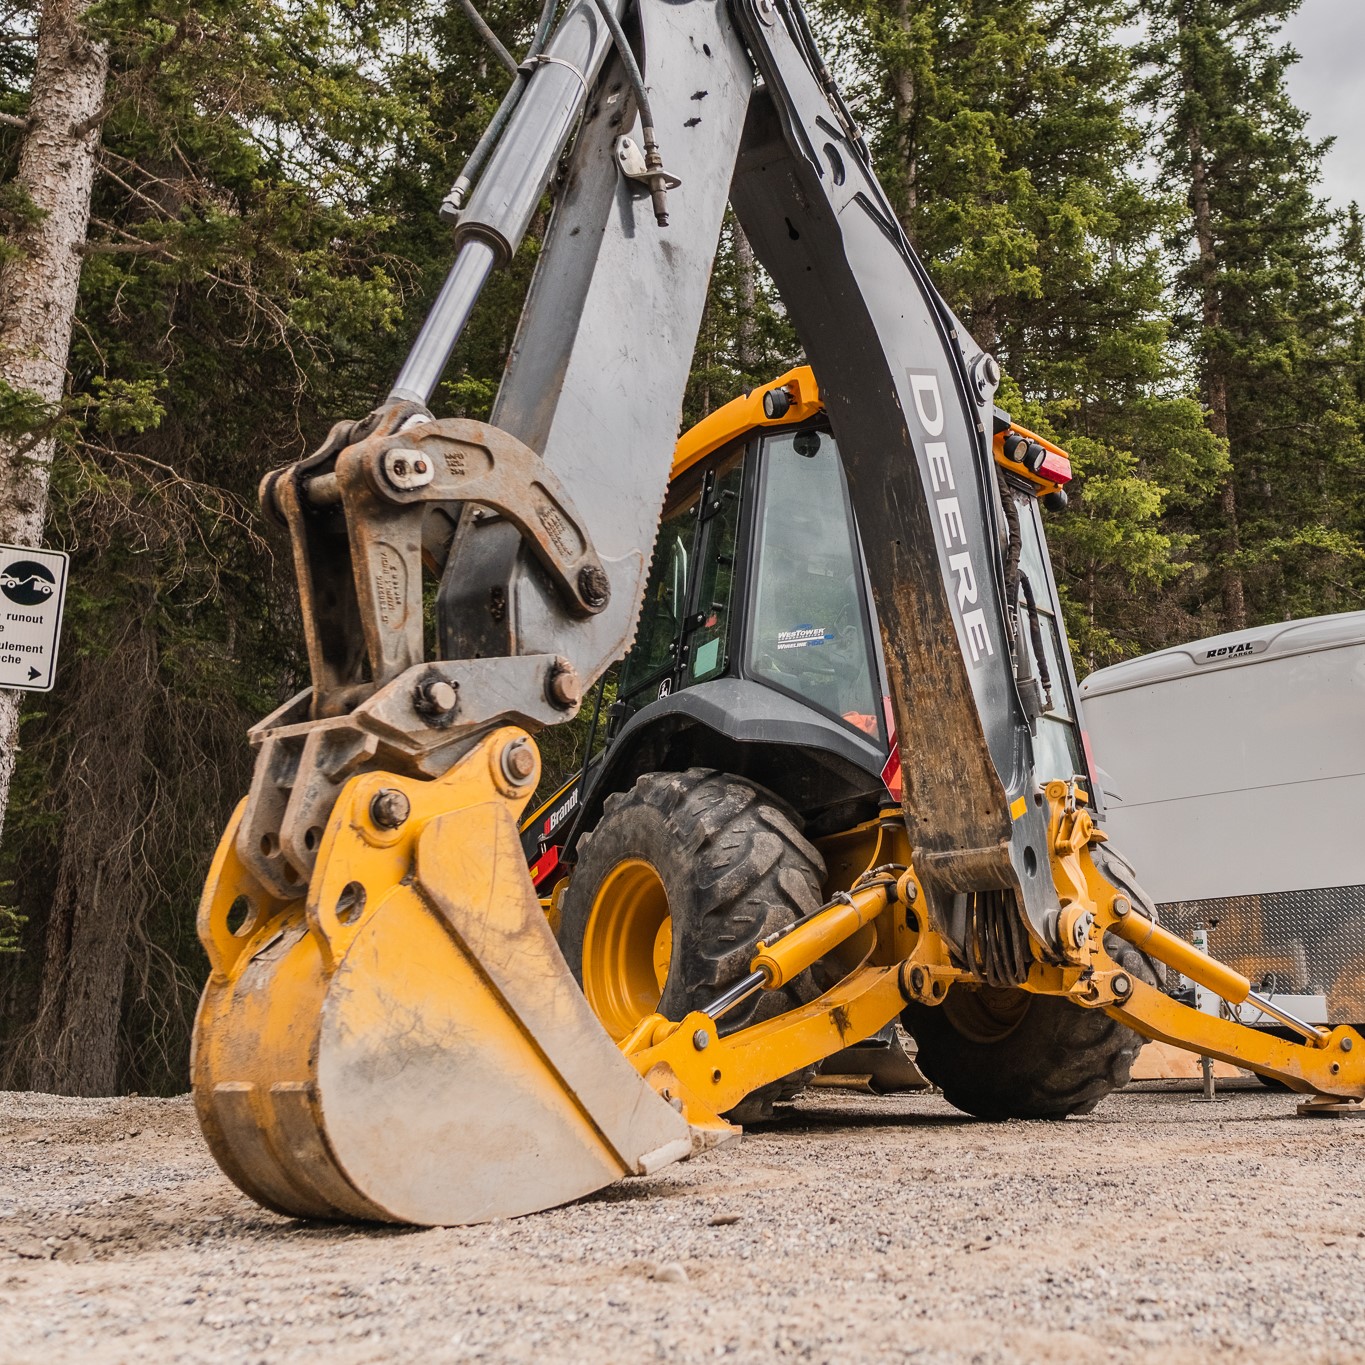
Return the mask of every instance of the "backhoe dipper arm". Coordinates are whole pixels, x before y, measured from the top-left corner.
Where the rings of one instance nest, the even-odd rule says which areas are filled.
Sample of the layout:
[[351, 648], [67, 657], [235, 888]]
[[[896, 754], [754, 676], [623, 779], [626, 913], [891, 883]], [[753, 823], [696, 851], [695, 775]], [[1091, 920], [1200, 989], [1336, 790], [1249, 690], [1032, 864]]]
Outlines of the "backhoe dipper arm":
[[[958, 891], [1004, 891], [996, 913], [1017, 899], [1041, 943], [1055, 940], [1056, 900], [1046, 868], [1044, 814], [1034, 803], [1029, 725], [1015, 687], [1012, 643], [1000, 570], [998, 508], [989, 444], [997, 368], [954, 319], [917, 261], [867, 161], [866, 146], [820, 70], [798, 9], [737, 0], [731, 11], [764, 80], [751, 99], [748, 61], [723, 13], [713, 33], [702, 32], [698, 6], [643, 5], [644, 51], [670, 164], [683, 181], [667, 233], [642, 223], [641, 191], [619, 178], [610, 149], [621, 128], [611, 80], [591, 100], [495, 410], [494, 422], [542, 453], [574, 490], [604, 561], [613, 562], [613, 592], [639, 598], [640, 564], [628, 556], [651, 541], [664, 487], [646, 455], [670, 447], [726, 186], [738, 151], [730, 198], [760, 258], [773, 275], [822, 383], [869, 557], [890, 672], [916, 862], [945, 922], [947, 897]], [[467, 521], [455, 542], [441, 590], [443, 654], [570, 653], [586, 682], [620, 652], [621, 644], [591, 623], [570, 628], [512, 527]], [[620, 231], [626, 200], [633, 201], [628, 231]]]
[[736, 0], [736, 12], [765, 81], [752, 103], [732, 191], [733, 204], [756, 253], [776, 282], [820, 383], [843, 460], [867, 559], [889, 674], [914, 862], [941, 927], [947, 928], [945, 899], [954, 892], [1006, 892], [991, 909], [1011, 918], [1014, 899], [1045, 949], [1055, 944], [1057, 900], [1047, 868], [1045, 814], [1035, 801], [1031, 732], [1014, 680], [1013, 646], [1001, 570], [999, 507], [989, 445], [998, 368], [954, 318], [917, 259], [871, 169], [862, 137], [828, 89], [799, 10], [752, 0]]

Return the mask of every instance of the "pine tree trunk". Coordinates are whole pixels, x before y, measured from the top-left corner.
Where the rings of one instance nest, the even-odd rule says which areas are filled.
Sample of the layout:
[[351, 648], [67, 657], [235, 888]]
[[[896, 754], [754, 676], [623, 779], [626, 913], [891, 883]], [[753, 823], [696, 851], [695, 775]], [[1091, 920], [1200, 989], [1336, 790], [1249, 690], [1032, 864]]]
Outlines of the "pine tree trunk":
[[[895, 119], [897, 146], [904, 169], [904, 203], [902, 207], [902, 224], [907, 234], [914, 240], [914, 221], [917, 208], [917, 163], [915, 129], [916, 99], [917, 94], [913, 72], [902, 65], [891, 74], [889, 91]], [[916, 8], [916, 0], [898, 0], [896, 14], [901, 27], [907, 31]]]
[[[1222, 326], [1221, 304], [1206, 168], [1198, 126], [1190, 128], [1192, 183], [1191, 202], [1194, 215], [1199, 254], [1203, 328], [1207, 337]], [[1240, 551], [1240, 535], [1233, 469], [1230, 465], [1219, 501], [1223, 533], [1222, 587], [1224, 626], [1231, 630], [1243, 629], [1247, 623], [1243, 578], [1236, 559]], [[1220, 360], [1215, 354], [1205, 359], [1205, 398], [1210, 414], [1210, 427], [1215, 436], [1229, 443], [1228, 382]]]
[[997, 323], [998, 300], [993, 294], [973, 303], [970, 315], [970, 322], [972, 337], [981, 348], [990, 355], [997, 355], [999, 345], [999, 331]]
[[[1216, 332], [1222, 325], [1221, 297], [1219, 291], [1218, 268], [1203, 130], [1198, 121], [1191, 119], [1187, 133], [1191, 185], [1189, 200], [1193, 216], [1199, 260], [1199, 274], [1203, 331], [1206, 338]], [[1222, 523], [1222, 588], [1224, 627], [1231, 630], [1242, 629], [1247, 623], [1243, 578], [1236, 561], [1241, 548], [1233, 468], [1231, 464], [1219, 500]], [[1205, 353], [1205, 401], [1210, 413], [1210, 428], [1223, 442], [1229, 442], [1228, 381], [1220, 356]], [[1197, 94], [1187, 57], [1183, 57], [1182, 84], [1187, 99]], [[1183, 34], [1192, 22], [1183, 5], [1179, 12], [1179, 26]]]
[[131, 948], [142, 929], [155, 886], [142, 856], [148, 805], [145, 763], [154, 698], [157, 661], [153, 592], [149, 582], [128, 611], [122, 636], [111, 641], [107, 655], [81, 659], [72, 666], [69, 682], [70, 756], [59, 778], [65, 798], [55, 889], [46, 926], [42, 975], [36, 1017], [27, 1045], [29, 1089], [94, 1097], [118, 1092], [120, 1023]]
[[754, 374], [758, 364], [756, 340], [756, 296], [755, 259], [752, 247], [737, 221], [734, 225], [734, 243], [737, 272], [737, 365], [746, 384]]
[[[0, 381], [52, 408], [62, 398], [81, 269], [79, 249], [86, 237], [107, 71], [107, 48], [90, 40], [82, 22], [90, 0], [46, 0], [40, 12], [30, 108], [15, 183], [29, 198], [37, 214], [10, 241], [17, 250], [0, 268]], [[50, 434], [24, 440], [0, 434], [0, 543], [37, 546], [41, 543], [55, 440]], [[0, 836], [18, 747], [19, 693], [0, 690]]]

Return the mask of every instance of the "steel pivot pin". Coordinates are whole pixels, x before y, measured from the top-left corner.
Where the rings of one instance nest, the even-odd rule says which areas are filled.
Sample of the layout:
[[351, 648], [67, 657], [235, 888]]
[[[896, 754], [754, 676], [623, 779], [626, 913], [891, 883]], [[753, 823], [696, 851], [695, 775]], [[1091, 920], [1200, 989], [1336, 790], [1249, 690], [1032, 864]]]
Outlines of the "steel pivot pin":
[[383, 829], [397, 829], [407, 820], [411, 808], [409, 798], [402, 791], [392, 788], [384, 788], [377, 792], [370, 801], [369, 811], [371, 819], [376, 826]]
[[502, 751], [500, 758], [503, 774], [512, 785], [522, 785], [528, 781], [534, 772], [536, 764], [535, 757], [525, 739], [519, 739], [508, 744]]

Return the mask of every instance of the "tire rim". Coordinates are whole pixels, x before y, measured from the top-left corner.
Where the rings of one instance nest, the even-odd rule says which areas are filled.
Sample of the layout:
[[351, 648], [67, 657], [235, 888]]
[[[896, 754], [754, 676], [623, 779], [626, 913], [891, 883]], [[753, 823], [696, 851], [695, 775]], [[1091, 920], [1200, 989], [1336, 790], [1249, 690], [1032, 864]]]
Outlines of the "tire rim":
[[974, 990], [951, 989], [940, 1007], [958, 1033], [971, 1041], [984, 1044], [999, 1042], [1015, 1031], [1022, 1022], [1032, 1002], [1032, 996], [1027, 991], [984, 986]]
[[671, 919], [667, 894], [656, 868], [641, 859], [629, 859], [614, 866], [599, 886], [589, 912], [583, 947], [583, 991], [590, 1006], [613, 1040], [621, 1040], [658, 1007], [667, 979], [672, 943]]

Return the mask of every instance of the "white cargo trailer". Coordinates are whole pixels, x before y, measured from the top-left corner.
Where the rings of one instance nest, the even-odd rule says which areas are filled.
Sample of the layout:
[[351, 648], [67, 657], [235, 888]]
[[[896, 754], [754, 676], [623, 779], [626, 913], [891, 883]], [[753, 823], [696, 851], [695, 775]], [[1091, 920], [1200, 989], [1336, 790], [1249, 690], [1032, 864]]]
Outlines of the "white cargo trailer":
[[1160, 908], [1164, 925], [1188, 938], [1198, 923], [1210, 927], [1209, 948], [1275, 997], [1302, 997], [1295, 1012], [1324, 1013], [1333, 1022], [1365, 1023], [1365, 617], [1363, 611], [1242, 630], [1144, 656], [1092, 673], [1079, 687], [1094, 761], [1102, 772], [1107, 830]]

